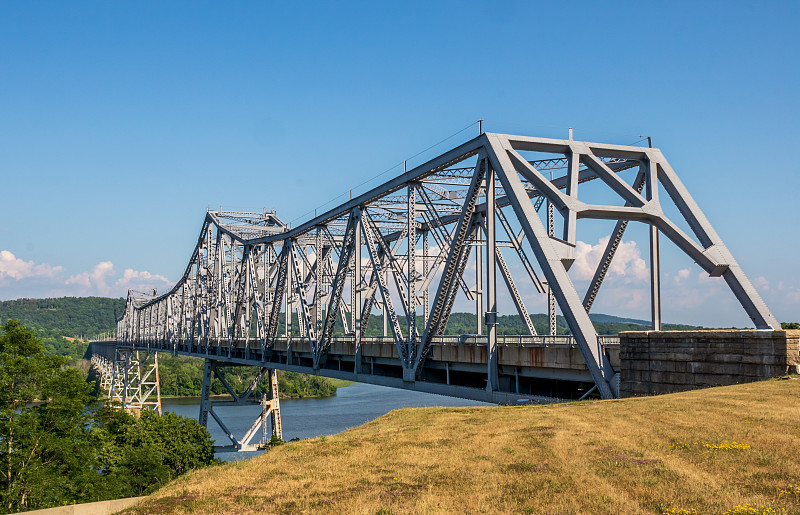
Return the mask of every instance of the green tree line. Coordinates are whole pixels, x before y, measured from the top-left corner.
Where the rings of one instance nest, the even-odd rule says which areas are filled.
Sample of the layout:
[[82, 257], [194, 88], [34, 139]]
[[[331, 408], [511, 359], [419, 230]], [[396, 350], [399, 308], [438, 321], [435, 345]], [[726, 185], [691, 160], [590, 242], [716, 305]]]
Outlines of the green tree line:
[[215, 463], [213, 443], [207, 430], [193, 420], [170, 413], [162, 417], [147, 409], [138, 419], [124, 411], [99, 405], [92, 397], [93, 385], [86, 382], [78, 369], [66, 366], [66, 357], [47, 355], [41, 341], [18, 321], [10, 320], [0, 327], [0, 480], [0, 513], [6, 513], [146, 494], [189, 470]]
[[[159, 357], [159, 376], [162, 396], [201, 396], [203, 360], [185, 356], [172, 356], [163, 353]], [[278, 371], [278, 384], [281, 397], [301, 398], [306, 397], [324, 397], [335, 395], [337, 388], [328, 378], [291, 372]], [[226, 380], [235, 391], [240, 393], [246, 390], [254, 380], [258, 372], [258, 367], [245, 366], [247, 367], [221, 367], [221, 371]], [[253, 391], [256, 398], [269, 391], [268, 377], [264, 376]], [[227, 391], [221, 381], [215, 378], [211, 384], [212, 394], [226, 394]]]

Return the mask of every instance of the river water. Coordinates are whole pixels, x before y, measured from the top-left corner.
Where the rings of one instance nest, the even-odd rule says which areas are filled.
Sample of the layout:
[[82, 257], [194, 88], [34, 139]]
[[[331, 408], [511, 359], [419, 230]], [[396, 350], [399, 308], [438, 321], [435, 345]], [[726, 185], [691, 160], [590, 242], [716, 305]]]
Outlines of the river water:
[[[360, 383], [356, 383], [350, 386], [339, 388], [335, 396], [324, 398], [294, 399], [281, 399], [280, 404], [284, 441], [296, 438], [304, 439], [337, 433], [362, 424], [385, 414], [392, 410], [407, 407], [458, 406], [490, 406], [482, 402]], [[242, 438], [260, 412], [261, 406], [255, 405], [220, 406], [213, 408], [237, 438]], [[199, 412], [199, 398], [171, 398], [162, 400], [162, 410], [197, 419]], [[213, 418], [209, 417], [208, 428], [217, 445], [230, 445], [229, 440]], [[217, 456], [224, 460], [239, 459], [254, 456], [254, 452], [221, 453]], [[251, 443], [255, 443], [261, 436], [260, 430]]]

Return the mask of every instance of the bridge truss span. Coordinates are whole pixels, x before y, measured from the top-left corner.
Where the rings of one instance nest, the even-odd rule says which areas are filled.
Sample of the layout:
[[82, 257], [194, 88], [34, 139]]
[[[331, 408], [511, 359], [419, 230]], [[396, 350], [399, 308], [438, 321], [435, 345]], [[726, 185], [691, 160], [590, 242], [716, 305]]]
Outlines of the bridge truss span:
[[[778, 327], [777, 322], [659, 149], [485, 133], [293, 229], [272, 213], [207, 212], [185, 274], [168, 293], [157, 295], [131, 291], [117, 329], [118, 345], [185, 354], [234, 363], [297, 371], [498, 402], [581, 397], [588, 388], [604, 399], [618, 396], [614, 342], [598, 336], [588, 315], [630, 221], [649, 226], [652, 323], [655, 329], [661, 328], [659, 234], [667, 238], [711, 276], [722, 276], [757, 328]], [[617, 221], [587, 292], [579, 294], [568, 273], [575, 257], [579, 220]], [[476, 323], [472, 334], [450, 335], [446, 332], [457, 296], [475, 305]], [[501, 335], [497, 323], [497, 295], [504, 295], [524, 322], [519, 336]], [[538, 334], [525, 304], [530, 292], [547, 296], [550, 323], [546, 334]], [[671, 200], [689, 232], [683, 230], [661, 208]], [[556, 309], [565, 317], [571, 337], [555, 335]], [[607, 201], [590, 203], [578, 194], [589, 185]], [[376, 316], [384, 320], [380, 336], [366, 331]]]

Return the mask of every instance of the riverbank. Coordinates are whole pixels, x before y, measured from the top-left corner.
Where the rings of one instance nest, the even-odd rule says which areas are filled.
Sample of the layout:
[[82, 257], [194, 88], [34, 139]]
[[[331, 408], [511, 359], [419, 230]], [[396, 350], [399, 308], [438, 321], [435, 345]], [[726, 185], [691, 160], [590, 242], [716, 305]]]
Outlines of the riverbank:
[[340, 434], [280, 446], [255, 458], [196, 471], [156, 492], [128, 513], [184, 512], [213, 513], [326, 511], [331, 513], [484, 512], [523, 513], [721, 513], [746, 505], [764, 507], [755, 512], [731, 511], [727, 513], [769, 513], [768, 508], [800, 513], [800, 473], [797, 468], [797, 450], [800, 446], [800, 411], [795, 400], [800, 396], [800, 379], [783, 379], [655, 397], [527, 407], [425, 408], [399, 410]]
[[[330, 395], [296, 395], [280, 393], [280, 398], [295, 399], [326, 398], [336, 394], [336, 391]], [[332, 378], [326, 378], [336, 389], [351, 386], [356, 383], [354, 381], [350, 381]], [[167, 400], [183, 399], [190, 400], [199, 400], [202, 396], [196, 395], [183, 396], [175, 395], [161, 395], [161, 398]], [[213, 400], [223, 400], [231, 398], [229, 394], [213, 394], [209, 396]]]

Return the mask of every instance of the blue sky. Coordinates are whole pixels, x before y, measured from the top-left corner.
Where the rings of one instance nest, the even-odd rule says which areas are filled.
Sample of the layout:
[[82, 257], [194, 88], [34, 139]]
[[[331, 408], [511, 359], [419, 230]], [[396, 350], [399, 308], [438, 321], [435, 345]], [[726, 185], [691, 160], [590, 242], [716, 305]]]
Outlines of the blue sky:
[[[484, 117], [488, 131], [563, 137], [571, 125], [576, 138], [624, 144], [652, 135], [779, 320], [800, 320], [797, 213], [800, 176], [796, 159], [799, 79], [800, 3], [690, 2], [347, 2], [289, 3], [255, 2], [2, 2], [0, 12], [0, 299], [54, 295], [124, 295], [127, 286], [164, 286], [182, 274], [207, 207], [246, 210], [276, 209], [281, 219], [298, 222], [309, 211]], [[703, 278], [698, 267], [679, 259], [665, 263], [665, 320], [699, 323], [747, 325], [748, 320], [719, 284]], [[631, 291], [642, 288], [624, 268], [594, 309], [619, 315], [647, 316]], [[431, 157], [474, 134], [474, 126], [416, 159]], [[640, 242], [626, 261], [634, 271], [647, 252]], [[590, 257], [596, 238], [585, 242]]]

